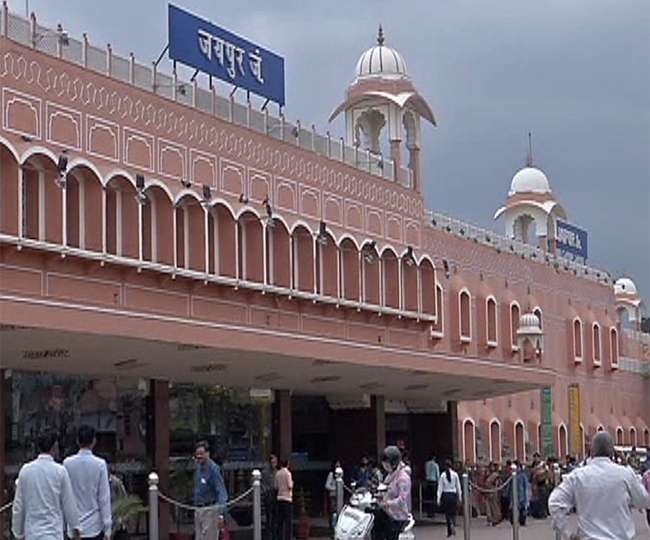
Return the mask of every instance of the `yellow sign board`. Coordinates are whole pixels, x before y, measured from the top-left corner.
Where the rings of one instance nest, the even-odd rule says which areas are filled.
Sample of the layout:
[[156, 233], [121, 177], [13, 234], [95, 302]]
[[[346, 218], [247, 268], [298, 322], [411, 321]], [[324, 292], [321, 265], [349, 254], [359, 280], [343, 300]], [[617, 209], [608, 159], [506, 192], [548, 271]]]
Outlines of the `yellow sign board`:
[[583, 447], [583, 436], [581, 428], [581, 407], [580, 390], [579, 385], [573, 384], [568, 386], [569, 416], [570, 453], [575, 456], [582, 455]]

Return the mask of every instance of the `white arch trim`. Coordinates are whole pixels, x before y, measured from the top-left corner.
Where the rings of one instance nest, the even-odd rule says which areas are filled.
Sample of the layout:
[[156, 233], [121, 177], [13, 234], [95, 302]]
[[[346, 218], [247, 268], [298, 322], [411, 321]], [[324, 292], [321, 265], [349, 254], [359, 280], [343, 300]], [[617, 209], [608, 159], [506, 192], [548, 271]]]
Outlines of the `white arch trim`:
[[495, 424], [498, 426], [499, 440], [499, 449], [498, 462], [502, 462], [502, 445], [501, 441], [502, 431], [502, 424], [498, 418], [494, 417], [489, 423], [488, 432], [488, 440], [490, 460], [492, 462], [493, 450], [492, 425]]
[[624, 445], [625, 432], [624, 428], [620, 425], [616, 427], [615, 440], [615, 444], [619, 444], [618, 441], [618, 434], [621, 433], [622, 435], [622, 442]]
[[188, 196], [194, 199], [201, 204], [202, 200], [201, 198], [194, 190], [186, 188], [177, 193], [174, 199], [174, 205], [178, 205], [178, 204], [183, 198]]
[[472, 425], [473, 441], [474, 442], [472, 450], [474, 455], [473, 460], [475, 463], [477, 451], [476, 446], [476, 424], [474, 420], [470, 417], [466, 417], [462, 423], [461, 435], [462, 441], [462, 452], [463, 462], [467, 461], [466, 451], [465, 436], [465, 427], [468, 422]]
[[[602, 342], [602, 329], [600, 325], [597, 321], [594, 321], [592, 325], [592, 357], [593, 363], [595, 367], [600, 367], [602, 364], [603, 351]], [[597, 360], [595, 353], [596, 351], [596, 329], [598, 329], [598, 350], [599, 356]]]
[[20, 162], [21, 166], [25, 164], [27, 160], [36, 155], [43, 155], [47, 157], [51, 160], [53, 164], [56, 164], [58, 160], [58, 156], [49, 149], [45, 147], [39, 146], [32, 146], [25, 150], [21, 156]]
[[344, 233], [336, 240], [338, 245], [336, 246], [341, 247], [343, 242], [346, 240], [350, 240], [355, 246], [358, 252], [361, 248], [361, 247], [358, 241], [355, 237], [348, 233]]
[[[418, 266], [421, 266], [423, 262], [428, 261], [431, 265], [435, 273], [436, 269], [436, 266], [431, 256], [425, 253], [422, 253], [419, 258], [414, 254]], [[404, 253], [405, 255], [407, 251], [405, 249]]]
[[[471, 293], [467, 287], [464, 287], [459, 290], [458, 295], [458, 317], [460, 340], [466, 343], [471, 342], [473, 330], [472, 325], [472, 297]], [[466, 294], [468, 297], [468, 307], [469, 311], [468, 315], [469, 321], [469, 335], [465, 336], [462, 333], [462, 310], [461, 308], [462, 304], [461, 299], [463, 294]]]
[[312, 236], [313, 236], [314, 232], [313, 231], [313, 227], [307, 222], [305, 220], [299, 219], [292, 224], [290, 228], [290, 234], [293, 234], [297, 228], [301, 227], [307, 229]]
[[[633, 446], [637, 446], [638, 444], [638, 434], [636, 429], [633, 425], [629, 429], [630, 441], [630, 445]], [[634, 437], [631, 435], [634, 434]]]
[[152, 187], [159, 187], [165, 192], [168, 197], [170, 204], [174, 205], [174, 196], [168, 186], [163, 182], [157, 179], [148, 179], [145, 183], [145, 191]]
[[519, 320], [513, 321], [512, 313], [513, 311], [513, 307], [516, 306], [518, 311], [519, 317], [521, 317], [521, 306], [517, 300], [512, 300], [509, 305], [508, 315], [509, 323], [509, 334], [508, 339], [510, 343], [512, 351], [518, 351], [519, 347], [517, 343], [512, 341], [512, 337], [514, 328], [514, 323], [519, 324]]
[[12, 143], [8, 140], [0, 135], [0, 145], [4, 146], [13, 156], [15, 160], [18, 164], [21, 164], [21, 160], [20, 156], [18, 152]]
[[[499, 304], [496, 298], [492, 293], [486, 297], [485, 302], [485, 333], [487, 345], [490, 347], [494, 347], [498, 346], [499, 324], [498, 308]], [[491, 301], [494, 302], [495, 308], [495, 339], [490, 341], [489, 334], [489, 304]]]
[[[524, 421], [520, 417], [513, 423], [513, 439], [514, 447], [513, 449], [515, 458], [525, 462], [527, 458], [526, 453], [526, 429]], [[523, 452], [524, 456], [517, 456], [517, 426], [521, 426], [523, 439], [522, 443]]]
[[133, 186], [136, 190], [136, 183], [135, 176], [128, 172], [122, 169], [112, 169], [106, 176], [102, 178], [102, 180], [104, 187], [107, 186], [112, 179], [118, 176], [125, 177]]
[[564, 422], [561, 422], [558, 426], [557, 430], [558, 440], [558, 445], [557, 450], [559, 459], [563, 457], [561, 452], [562, 446], [562, 430], [564, 430], [564, 446], [568, 453], [569, 447], [568, 430]]
[[221, 198], [213, 198], [209, 206], [210, 210], [214, 210], [219, 206], [224, 207], [230, 214], [234, 222], [236, 219], [236, 212], [232, 205], [226, 200]]
[[76, 157], [68, 163], [68, 172], [73, 172], [76, 167], [85, 167], [92, 171], [95, 176], [96, 176], [100, 183], [102, 182], [102, 175], [98, 168], [91, 162], [81, 157]]
[[[584, 356], [584, 324], [579, 316], [575, 316], [572, 321], [571, 327], [572, 335], [572, 347], [574, 359], [574, 363], [582, 363]], [[579, 336], [580, 340], [580, 355], [576, 349], [576, 322], [580, 323], [579, 324], [580, 334]]]
[[379, 252], [379, 256], [380, 258], [384, 256], [384, 255], [387, 251], [392, 252], [395, 258], [399, 260], [400, 256], [392, 245], [387, 244], [383, 246]]

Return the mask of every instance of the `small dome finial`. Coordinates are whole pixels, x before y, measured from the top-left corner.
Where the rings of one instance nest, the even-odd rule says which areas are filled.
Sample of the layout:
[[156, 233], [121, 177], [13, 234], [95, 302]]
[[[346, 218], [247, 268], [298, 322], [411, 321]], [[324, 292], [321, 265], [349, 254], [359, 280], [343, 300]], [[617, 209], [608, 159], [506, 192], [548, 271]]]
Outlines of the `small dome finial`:
[[532, 141], [532, 135], [530, 131], [528, 133], [528, 138], [529, 148], [526, 162], [526, 166], [528, 167], [532, 167], [533, 166], [533, 162]]
[[380, 24], [378, 29], [377, 42], [379, 46], [382, 46], [384, 43], [385, 39], [383, 29], [381, 24]]

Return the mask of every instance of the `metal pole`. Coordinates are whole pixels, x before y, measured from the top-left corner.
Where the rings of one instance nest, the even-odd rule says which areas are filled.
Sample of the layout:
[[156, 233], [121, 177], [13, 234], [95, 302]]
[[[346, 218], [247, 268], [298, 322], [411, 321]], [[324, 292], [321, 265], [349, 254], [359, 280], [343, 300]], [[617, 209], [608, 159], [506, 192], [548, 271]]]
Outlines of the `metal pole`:
[[343, 503], [344, 495], [343, 490], [343, 470], [341, 467], [337, 467], [335, 471], [336, 489], [336, 495], [337, 515], [340, 514], [343, 507]]
[[511, 489], [512, 497], [511, 501], [512, 505], [512, 513], [513, 535], [513, 540], [519, 540], [519, 511], [518, 496], [517, 473], [517, 465], [513, 464], [512, 467], [512, 491]]
[[261, 503], [262, 505], [261, 496], [261, 472], [256, 469], [252, 471], [253, 485], [253, 540], [261, 540], [262, 536], [262, 512]]
[[159, 477], [155, 472], [151, 472], [148, 478], [149, 490], [149, 540], [159, 540], [159, 500], [158, 491]]
[[470, 540], [471, 532], [471, 509], [469, 487], [469, 476], [466, 471], [462, 476], [462, 483], [463, 511], [463, 520], [464, 536], [464, 540]]

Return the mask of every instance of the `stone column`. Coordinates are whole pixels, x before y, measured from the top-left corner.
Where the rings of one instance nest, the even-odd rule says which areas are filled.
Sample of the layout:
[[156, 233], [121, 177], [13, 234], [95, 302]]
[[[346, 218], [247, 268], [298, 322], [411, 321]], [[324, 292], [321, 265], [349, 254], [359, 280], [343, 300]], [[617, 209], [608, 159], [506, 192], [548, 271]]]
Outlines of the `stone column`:
[[[0, 506], [3, 506], [7, 501], [5, 495], [6, 484], [5, 477], [6, 453], [6, 400], [6, 395], [5, 370], [0, 369]], [[0, 514], [0, 531], [4, 530], [5, 521], [4, 514]]]
[[[151, 450], [153, 459], [153, 466], [160, 479], [159, 489], [164, 493], [169, 494], [170, 479], [169, 470], [170, 444], [170, 421], [169, 398], [169, 382], [162, 380], [151, 380], [150, 387], [151, 413], [148, 429], [153, 429], [152, 434], [149, 439], [152, 446]], [[165, 540], [169, 539], [170, 522], [169, 505], [161, 500], [160, 505], [159, 538]]]
[[420, 151], [420, 147], [413, 145], [408, 148], [410, 156], [409, 167], [411, 169], [413, 176], [413, 187], [414, 191], [420, 193], [422, 184], [421, 174]]
[[379, 462], [382, 452], [386, 445], [386, 426], [385, 403], [385, 398], [382, 396], [373, 395], [371, 398], [371, 406], [370, 406], [372, 418], [371, 428], [373, 432], [372, 434], [375, 450], [375, 456]]
[[273, 414], [273, 419], [275, 439], [273, 443], [276, 453], [280, 459], [290, 459], [292, 451], [292, 418], [291, 395], [289, 390], [279, 390], [275, 392], [275, 398]]
[[401, 158], [400, 145], [401, 141], [398, 139], [394, 139], [390, 141], [390, 156], [394, 163], [396, 175], [397, 178], [397, 172], [401, 165]]

